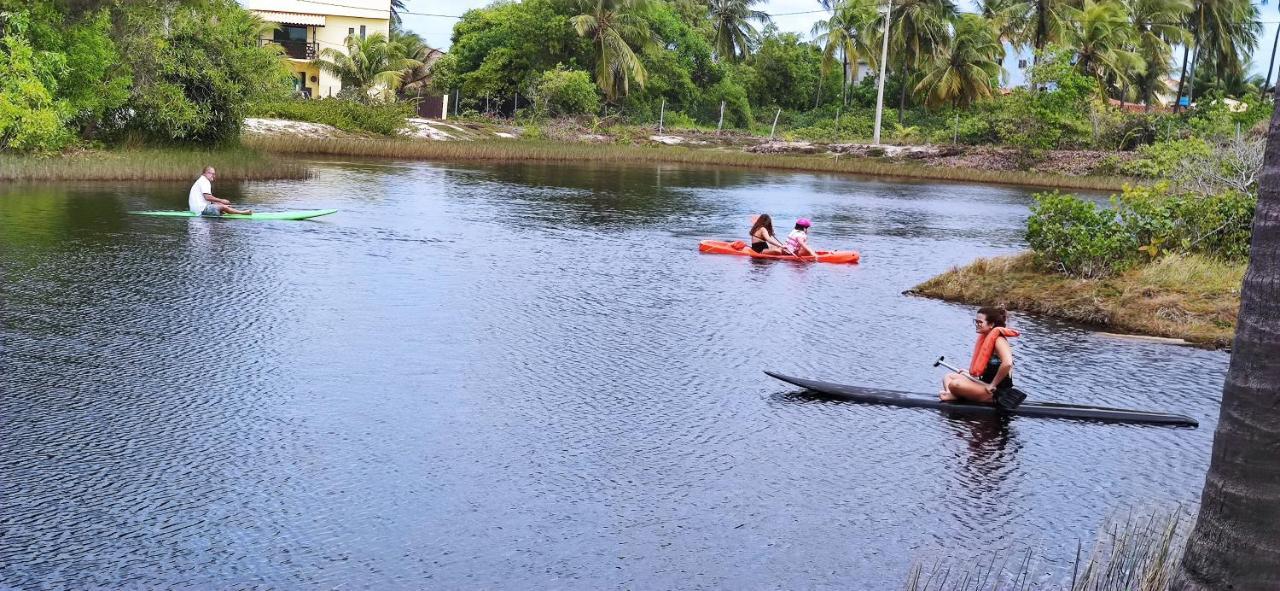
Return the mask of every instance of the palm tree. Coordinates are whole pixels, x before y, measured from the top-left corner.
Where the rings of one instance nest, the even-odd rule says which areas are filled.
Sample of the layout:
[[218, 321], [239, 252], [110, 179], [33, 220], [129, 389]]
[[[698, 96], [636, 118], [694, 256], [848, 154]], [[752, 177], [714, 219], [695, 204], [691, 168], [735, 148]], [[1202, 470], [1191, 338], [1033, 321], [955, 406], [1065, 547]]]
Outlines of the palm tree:
[[749, 21], [755, 21], [763, 25], [771, 22], [770, 16], [762, 11], [751, 9], [752, 5], [757, 4], [763, 0], [709, 0], [709, 16], [714, 30], [713, 45], [719, 58], [735, 62], [748, 56], [751, 42], [758, 34]]
[[[979, 8], [981, 15], [987, 19], [989, 24], [996, 33], [998, 41], [1009, 43], [1016, 51], [1026, 46], [1029, 42], [1031, 19], [1029, 12], [1031, 5], [1025, 0], [979, 0]], [[1004, 52], [1002, 43], [1001, 50], [1001, 59], [1003, 60]]]
[[898, 115], [899, 124], [903, 121], [908, 88], [915, 69], [940, 55], [950, 40], [950, 24], [956, 16], [956, 7], [952, 0], [905, 0], [901, 2], [895, 2], [890, 34], [891, 54], [897, 56], [897, 72], [901, 82]]
[[1136, 51], [1145, 63], [1147, 69], [1133, 80], [1138, 101], [1149, 107], [1158, 96], [1166, 94], [1171, 90], [1165, 80], [1171, 69], [1173, 44], [1187, 44], [1191, 42], [1190, 34], [1180, 25], [1192, 8], [1191, 0], [1127, 0], [1131, 24], [1136, 34]]
[[1079, 9], [1072, 7], [1066, 9], [1066, 14], [1070, 16], [1072, 27], [1066, 30], [1067, 42], [1076, 49], [1076, 67], [1081, 73], [1096, 79], [1103, 95], [1113, 95], [1114, 91], [1128, 84], [1145, 71], [1145, 64], [1139, 54], [1132, 50], [1134, 33], [1126, 7], [1118, 0], [1085, 0]]
[[[1187, 92], [1189, 102], [1194, 99], [1195, 92], [1194, 85], [1195, 72], [1202, 64], [1212, 68], [1216, 76], [1223, 77], [1243, 70], [1244, 59], [1256, 48], [1257, 36], [1261, 32], [1258, 10], [1249, 0], [1197, 0], [1188, 16], [1187, 27], [1193, 37], [1191, 45], [1184, 47], [1182, 74], [1179, 83], [1179, 98], [1187, 81], [1191, 82]], [[1192, 44], [1196, 49], [1190, 64], [1190, 73], [1187, 72], [1187, 52]]]
[[647, 21], [640, 16], [646, 0], [579, 0], [575, 9], [581, 13], [569, 19], [579, 36], [590, 39], [596, 51], [596, 82], [608, 100], [613, 101], [628, 94], [631, 80], [643, 87], [647, 79], [647, 73], [636, 52], [654, 43]]
[[321, 50], [316, 63], [320, 69], [340, 78], [344, 91], [350, 88], [360, 102], [374, 100], [386, 100], [394, 97], [394, 93], [405, 71], [423, 65], [418, 61], [406, 56], [404, 47], [391, 41], [383, 33], [374, 33], [365, 38], [355, 35], [347, 36], [345, 53], [332, 48]]
[[878, 28], [880, 19], [876, 10], [875, 0], [842, 0], [832, 8], [832, 14], [828, 20], [816, 22], [812, 29], [814, 40], [823, 50], [820, 75], [825, 75], [837, 62], [841, 64], [843, 77], [842, 94], [842, 104], [845, 98], [843, 91], [852, 83], [850, 79], [850, 64], [856, 65], [859, 59], [864, 59], [874, 67], [879, 63], [878, 38]]
[[1280, 502], [1280, 456], [1276, 452], [1280, 422], [1280, 299], [1280, 103], [1270, 125], [1253, 226], [1249, 267], [1244, 278], [1233, 350], [1221, 400], [1221, 408], [1199, 512], [1179, 568], [1169, 588], [1179, 591], [1205, 591], [1227, 589], [1280, 589]]
[[397, 95], [402, 98], [420, 95], [430, 80], [432, 74], [431, 70], [436, 60], [444, 55], [441, 50], [430, 47], [418, 34], [398, 29], [391, 29], [390, 42], [399, 46], [405, 56], [416, 62], [403, 71], [397, 89]]
[[955, 23], [951, 42], [933, 62], [930, 69], [914, 90], [918, 93], [924, 93], [926, 106], [931, 108], [946, 104], [957, 107], [966, 106], [977, 100], [990, 98], [992, 94], [992, 81], [998, 79], [1002, 70], [999, 60], [1004, 51], [995, 30], [985, 18], [976, 14], [961, 14]]
[[402, 15], [406, 10], [405, 0], [390, 0], [390, 17], [392, 30], [397, 30], [401, 27], [402, 21]]

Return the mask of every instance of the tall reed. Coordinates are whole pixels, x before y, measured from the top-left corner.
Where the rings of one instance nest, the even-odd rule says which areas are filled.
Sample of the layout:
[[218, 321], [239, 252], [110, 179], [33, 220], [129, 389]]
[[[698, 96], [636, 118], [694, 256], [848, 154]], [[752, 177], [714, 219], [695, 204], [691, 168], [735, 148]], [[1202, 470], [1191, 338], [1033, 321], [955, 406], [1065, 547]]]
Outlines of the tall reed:
[[1081, 557], [1083, 546], [1078, 544], [1070, 581], [1035, 583], [1031, 549], [1007, 554], [993, 553], [990, 558], [971, 565], [958, 565], [948, 561], [935, 561], [926, 573], [922, 564], [916, 563], [908, 572], [905, 591], [1038, 591], [1059, 590], [1082, 591], [1165, 591], [1183, 553], [1188, 532], [1177, 508], [1143, 517], [1129, 514], [1123, 521], [1109, 520], [1089, 553]]
[[230, 148], [210, 151], [154, 149], [107, 151], [91, 151], [51, 156], [0, 155], [0, 181], [157, 181], [190, 180], [198, 176], [206, 165], [216, 166], [221, 178], [227, 180], [305, 179], [310, 174], [305, 164], [243, 148]]
[[915, 179], [989, 183], [1085, 190], [1118, 190], [1126, 180], [1114, 177], [1072, 177], [1033, 172], [934, 167], [881, 161], [877, 159], [821, 155], [775, 154], [755, 154], [733, 149], [687, 147], [565, 143], [535, 140], [427, 141], [370, 139], [366, 140], [264, 136], [245, 137], [246, 145], [269, 152], [296, 154], [455, 161], [508, 161], [638, 163], [675, 163], [691, 165], [845, 173]]

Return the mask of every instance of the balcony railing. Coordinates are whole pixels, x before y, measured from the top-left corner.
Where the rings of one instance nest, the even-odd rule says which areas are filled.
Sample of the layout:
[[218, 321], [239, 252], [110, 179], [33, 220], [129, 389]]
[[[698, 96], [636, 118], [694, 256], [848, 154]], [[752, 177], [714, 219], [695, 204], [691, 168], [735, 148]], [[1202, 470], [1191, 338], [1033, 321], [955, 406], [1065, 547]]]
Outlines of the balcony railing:
[[261, 43], [276, 43], [283, 47], [286, 55], [290, 58], [304, 60], [312, 60], [316, 58], [318, 50], [318, 44], [314, 42], [309, 42], [298, 40], [280, 40], [262, 39]]

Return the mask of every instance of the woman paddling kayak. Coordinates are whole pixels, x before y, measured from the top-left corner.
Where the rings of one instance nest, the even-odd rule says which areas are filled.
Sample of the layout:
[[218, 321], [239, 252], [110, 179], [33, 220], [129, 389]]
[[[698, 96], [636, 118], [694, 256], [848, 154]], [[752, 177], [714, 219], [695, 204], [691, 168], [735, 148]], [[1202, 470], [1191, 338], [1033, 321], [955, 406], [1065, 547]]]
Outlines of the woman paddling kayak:
[[[1007, 313], [1003, 308], [985, 307], [979, 310], [974, 322], [978, 336], [969, 370], [961, 373], [949, 373], [944, 376], [939, 397], [942, 401], [962, 400], [992, 405], [996, 391], [1013, 387], [1012, 375], [1013, 365], [1012, 353], [1008, 338], [1019, 336], [1019, 332], [1006, 327]], [[982, 383], [972, 381], [967, 375], [980, 376]]]
[[776, 237], [772, 224], [771, 217], [767, 214], [761, 214], [756, 218], [750, 231], [751, 243], [751, 248], [755, 253], [780, 255], [789, 253], [786, 247]]

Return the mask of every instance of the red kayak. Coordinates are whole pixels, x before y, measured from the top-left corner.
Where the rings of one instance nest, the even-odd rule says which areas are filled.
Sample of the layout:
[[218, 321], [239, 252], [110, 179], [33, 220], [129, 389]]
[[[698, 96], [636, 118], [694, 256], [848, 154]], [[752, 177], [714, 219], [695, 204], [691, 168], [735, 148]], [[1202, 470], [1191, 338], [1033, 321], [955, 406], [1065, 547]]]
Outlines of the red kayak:
[[[699, 242], [699, 251], [704, 253], [717, 254], [727, 254], [749, 256], [756, 258], [786, 260], [815, 262], [814, 256], [801, 257], [793, 255], [764, 254], [755, 252], [743, 241], [728, 242], [712, 240], [704, 240]], [[859, 253], [855, 251], [817, 251], [816, 262], [844, 264], [857, 264], [860, 259]]]

